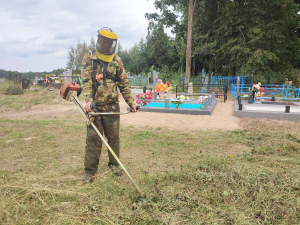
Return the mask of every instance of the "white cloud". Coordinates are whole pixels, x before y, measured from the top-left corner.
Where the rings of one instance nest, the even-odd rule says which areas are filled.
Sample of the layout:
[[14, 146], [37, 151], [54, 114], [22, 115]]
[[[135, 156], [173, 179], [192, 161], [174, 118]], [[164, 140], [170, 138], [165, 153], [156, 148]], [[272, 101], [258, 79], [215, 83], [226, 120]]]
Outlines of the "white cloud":
[[68, 48], [79, 40], [85, 40], [88, 44], [92, 36], [96, 37], [97, 30], [105, 26], [110, 27], [113, 31], [117, 33], [119, 40], [125, 48], [130, 48], [142, 38], [146, 38], [147, 32], [148, 22], [144, 15], [146, 13], [156, 12], [153, 4], [154, 0], [117, 0], [113, 1], [101, 0], [89, 0], [85, 1], [77, 0], [11, 0], [9, 1], [0, 1], [0, 69], [11, 70], [16, 70], [21, 72], [32, 71], [49, 71], [66, 66]]

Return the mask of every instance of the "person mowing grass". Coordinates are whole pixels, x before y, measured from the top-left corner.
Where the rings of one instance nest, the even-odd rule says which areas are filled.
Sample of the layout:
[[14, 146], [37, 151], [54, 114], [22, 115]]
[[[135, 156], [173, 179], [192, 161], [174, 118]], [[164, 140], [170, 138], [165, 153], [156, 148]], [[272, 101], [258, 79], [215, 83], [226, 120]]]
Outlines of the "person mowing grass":
[[[81, 74], [83, 82], [83, 95], [86, 101], [85, 110], [88, 112], [92, 112], [91, 105], [93, 101], [95, 103], [97, 112], [120, 112], [118, 87], [127, 104], [132, 108], [132, 112], [137, 112], [136, 106], [134, 100], [121, 58], [115, 54], [117, 43], [117, 35], [109, 28], [101, 28], [98, 32], [98, 37], [96, 45], [96, 51], [92, 51], [88, 54], [85, 54], [82, 62], [83, 68]], [[87, 125], [87, 130], [84, 166], [85, 174], [83, 178], [83, 183], [89, 183], [93, 182], [93, 177], [97, 170], [101, 153], [102, 145], [101, 139], [91, 125]], [[120, 115], [102, 115], [96, 117], [94, 123], [101, 133], [102, 135], [104, 132], [109, 144], [118, 158], [120, 153], [119, 138]], [[109, 159], [108, 165], [117, 176], [121, 176], [122, 172], [117, 161], [108, 151]]]

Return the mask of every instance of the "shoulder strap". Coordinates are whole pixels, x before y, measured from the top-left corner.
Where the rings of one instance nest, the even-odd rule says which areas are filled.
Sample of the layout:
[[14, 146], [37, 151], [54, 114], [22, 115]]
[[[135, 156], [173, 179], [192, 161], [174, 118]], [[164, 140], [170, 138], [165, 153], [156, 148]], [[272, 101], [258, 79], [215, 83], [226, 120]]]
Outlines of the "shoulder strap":
[[103, 85], [106, 86], [107, 71], [107, 68], [109, 63], [108, 62], [104, 62], [103, 75]]
[[93, 95], [93, 100], [95, 99], [95, 95], [97, 91], [99, 83], [98, 85], [98, 83], [96, 79], [97, 70], [97, 66], [99, 61], [97, 60], [92, 60], [92, 79]]
[[98, 62], [100, 61], [96, 60], [92, 60], [92, 66], [93, 74], [92, 75], [94, 80], [96, 80], [97, 68]]

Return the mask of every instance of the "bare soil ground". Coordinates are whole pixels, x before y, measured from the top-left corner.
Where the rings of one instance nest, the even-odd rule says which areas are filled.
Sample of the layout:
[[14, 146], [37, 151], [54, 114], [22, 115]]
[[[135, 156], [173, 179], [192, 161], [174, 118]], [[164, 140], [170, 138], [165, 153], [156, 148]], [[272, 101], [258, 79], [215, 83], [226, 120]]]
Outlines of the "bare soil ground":
[[[242, 129], [239, 118], [233, 116], [233, 104], [232, 100], [225, 103], [219, 101], [212, 115], [208, 116], [182, 115], [174, 114], [156, 113], [140, 112], [132, 114], [122, 115], [121, 120], [121, 125], [132, 125], [138, 127], [146, 127], [148, 126], [154, 128], [163, 127], [168, 129], [177, 130], [229, 130]], [[31, 110], [21, 112], [7, 111], [2, 113], [1, 117], [7, 119], [35, 120], [38, 119], [44, 120], [57, 119], [75, 119], [77, 120], [82, 117], [78, 110], [72, 102], [68, 102], [60, 98], [51, 100], [57, 103], [53, 105], [49, 105], [41, 104], [33, 106]], [[127, 105], [122, 97], [120, 97], [120, 101], [121, 111], [124, 112], [127, 110]]]

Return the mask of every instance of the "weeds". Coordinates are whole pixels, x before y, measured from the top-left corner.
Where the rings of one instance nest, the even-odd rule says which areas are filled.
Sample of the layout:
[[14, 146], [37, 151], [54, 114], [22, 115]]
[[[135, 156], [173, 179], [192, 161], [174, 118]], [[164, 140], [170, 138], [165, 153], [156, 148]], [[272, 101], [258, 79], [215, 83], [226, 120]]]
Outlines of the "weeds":
[[3, 83], [0, 86], [0, 94], [9, 95], [20, 95], [24, 93], [21, 85], [18, 81], [7, 81]]
[[[43, 104], [51, 105], [54, 104], [58, 104], [62, 102], [62, 100], [59, 95], [57, 90], [51, 90], [51, 92], [49, 88], [40, 88], [37, 90], [24, 90], [25, 95], [16, 95], [12, 94], [6, 95], [1, 95], [0, 93], [0, 110], [3, 111], [13, 110], [20, 111], [26, 111], [32, 109], [33, 106]], [[6, 86], [5, 84], [1, 84], [0, 86], [0, 90], [5, 90], [6, 90]], [[23, 93], [23, 89], [20, 89], [22, 92]], [[3, 91], [1, 92], [4, 93]]]

